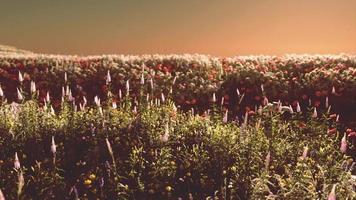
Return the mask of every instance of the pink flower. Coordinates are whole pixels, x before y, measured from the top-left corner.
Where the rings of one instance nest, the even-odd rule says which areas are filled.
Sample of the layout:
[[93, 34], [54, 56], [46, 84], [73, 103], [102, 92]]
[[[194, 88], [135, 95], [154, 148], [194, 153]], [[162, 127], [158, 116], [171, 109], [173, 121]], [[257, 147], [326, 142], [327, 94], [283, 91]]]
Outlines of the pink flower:
[[345, 133], [341, 141], [340, 150], [342, 153], [346, 153], [347, 150], [347, 146], [346, 133]]
[[334, 184], [331, 191], [328, 196], [328, 200], [336, 200], [336, 193], [335, 195], [336, 184]]
[[309, 149], [308, 146], [305, 146], [303, 152], [301, 159], [302, 158], [303, 159], [307, 158]]

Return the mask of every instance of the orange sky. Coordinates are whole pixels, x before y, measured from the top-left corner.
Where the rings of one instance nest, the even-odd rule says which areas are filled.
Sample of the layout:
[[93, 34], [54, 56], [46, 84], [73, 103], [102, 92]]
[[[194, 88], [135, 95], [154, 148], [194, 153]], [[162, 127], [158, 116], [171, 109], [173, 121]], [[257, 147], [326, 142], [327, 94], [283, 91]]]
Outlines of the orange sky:
[[53, 53], [86, 55], [116, 53], [120, 54], [185, 53], [201, 53], [222, 56], [259, 54], [310, 53], [349, 53], [356, 54], [356, 0], [228, 0], [101, 0], [62, 0], [58, 1], [38, 0], [12, 0], [0, 2], [0, 44], [10, 45], [40, 53]]

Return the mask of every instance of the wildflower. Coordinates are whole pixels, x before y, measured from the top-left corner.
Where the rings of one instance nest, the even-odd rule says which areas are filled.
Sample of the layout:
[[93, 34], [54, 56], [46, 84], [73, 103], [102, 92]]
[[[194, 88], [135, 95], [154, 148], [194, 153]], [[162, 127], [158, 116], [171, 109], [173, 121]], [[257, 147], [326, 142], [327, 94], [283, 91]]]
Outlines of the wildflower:
[[166, 188], [165, 188], [167, 192], [171, 192], [172, 191], [172, 187], [170, 186], [166, 186]]
[[85, 107], [87, 104], [87, 100], [85, 96], [83, 96], [83, 106]]
[[326, 97], [325, 102], [325, 107], [328, 108], [329, 106], [329, 99], [330, 98]]
[[51, 114], [54, 115], [55, 115], [55, 111], [52, 105], [50, 107]]
[[56, 152], [56, 146], [54, 138], [54, 136], [52, 136], [51, 147], [51, 151], [54, 155]]
[[112, 103], [112, 108], [115, 109], [117, 108], [117, 104], [114, 100]]
[[291, 105], [289, 105], [289, 110], [292, 115], [294, 113], [293, 109]]
[[264, 97], [263, 102], [264, 107], [265, 106], [268, 105], [269, 102], [267, 97]]
[[297, 112], [299, 112], [297, 113], [301, 112], [301, 108], [299, 102], [297, 102], [296, 111]]
[[119, 89], [119, 93], [118, 94], [120, 99], [122, 99], [122, 91], [123, 90]]
[[227, 123], [228, 119], [228, 108], [225, 112], [223, 119], [223, 123]]
[[110, 143], [108, 139], [109, 138], [106, 138], [106, 142], [107, 148], [111, 156], [112, 154], [113, 156], [113, 151]]
[[0, 97], [3, 97], [4, 95], [3, 89], [2, 88], [0, 84]]
[[84, 182], [84, 184], [88, 186], [89, 185], [91, 185], [92, 181], [90, 179], [86, 179]]
[[316, 118], [318, 115], [316, 107], [314, 107], [313, 113], [311, 117], [314, 118]]
[[331, 109], [331, 105], [329, 105], [327, 110], [326, 113], [330, 113]]
[[338, 122], [339, 122], [339, 119], [340, 115], [337, 115], [335, 121]]
[[1, 189], [0, 190], [0, 200], [5, 200], [5, 198], [3, 193]]
[[330, 93], [335, 94], [336, 94], [336, 90], [334, 86], [332, 88], [332, 92]]
[[46, 94], [46, 102], [50, 102], [50, 96], [48, 91]]
[[238, 88], [236, 90], [237, 95], [240, 96], [240, 92]]
[[24, 180], [23, 172], [21, 170], [18, 176], [18, 189], [17, 193], [19, 197], [21, 195], [24, 184], [25, 183]]
[[33, 95], [36, 91], [36, 85], [34, 81], [31, 81], [30, 86], [30, 90]]
[[165, 97], [163, 93], [161, 93], [161, 98], [162, 102], [165, 102]]
[[65, 72], [64, 75], [64, 80], [66, 84], [67, 81], [67, 72]]
[[78, 192], [75, 186], [72, 186], [69, 192], [69, 194], [70, 196], [73, 192], [75, 196], [75, 198], [77, 200], [79, 199], [78, 194]]
[[154, 85], [153, 80], [151, 77], [150, 82], [151, 90], [155, 89], [154, 88]]
[[332, 134], [333, 134], [338, 130], [335, 128], [331, 128], [327, 130], [327, 134], [331, 135]]
[[106, 83], [107, 85], [112, 81], [111, 78], [110, 72], [108, 69], [106, 79]]
[[331, 191], [328, 196], [328, 200], [336, 200], [336, 193], [335, 195], [336, 184], [334, 184]]
[[141, 85], [144, 85], [145, 83], [144, 74], [142, 72], [141, 77], [141, 82], [140, 80]]
[[126, 85], [127, 97], [129, 95], [130, 87], [129, 80], [126, 81]]
[[303, 159], [307, 158], [309, 149], [308, 146], [305, 146], [303, 151], [301, 159], [302, 158]]
[[100, 178], [99, 181], [99, 186], [101, 189], [104, 185], [104, 178]]
[[161, 136], [161, 141], [163, 142], [167, 142], [169, 137], [169, 127], [167, 123], [165, 127], [165, 131], [164, 135]]
[[17, 89], [17, 95], [19, 100], [22, 101], [23, 100], [23, 96], [18, 87]]
[[100, 107], [101, 103], [100, 102], [100, 98], [97, 96], [95, 96], [94, 99], [95, 104], [99, 107]]
[[14, 167], [16, 170], [20, 169], [21, 166], [20, 163], [17, 152], [15, 152]]
[[342, 153], [346, 153], [347, 149], [347, 144], [346, 133], [345, 133], [341, 141], [340, 150]]
[[270, 151], [269, 151], [265, 159], [265, 166], [267, 170], [270, 164], [271, 156]]
[[348, 136], [349, 137], [355, 137], [356, 139], [356, 132], [354, 131], [353, 131], [349, 133]]
[[216, 101], [216, 95], [217, 94], [213, 93], [213, 99], [212, 100], [214, 104]]
[[94, 174], [90, 174], [89, 177], [90, 180], [94, 180], [96, 177], [96, 175]]
[[62, 86], [62, 99], [65, 95], [66, 97], [66, 94], [64, 86]]
[[23, 76], [19, 70], [18, 75], [19, 82], [23, 82], [24, 78], [23, 80]]

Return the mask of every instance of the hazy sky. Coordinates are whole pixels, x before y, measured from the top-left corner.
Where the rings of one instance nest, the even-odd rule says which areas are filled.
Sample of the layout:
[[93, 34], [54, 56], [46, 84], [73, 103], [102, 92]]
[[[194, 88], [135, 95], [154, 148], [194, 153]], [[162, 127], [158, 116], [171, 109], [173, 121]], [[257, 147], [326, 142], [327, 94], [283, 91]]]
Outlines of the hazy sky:
[[201, 53], [222, 56], [261, 54], [308, 53], [339, 53], [343, 52], [356, 54], [356, 0], [0, 0], [0, 44], [6, 44], [41, 53], [52, 53], [85, 55], [114, 53], [129, 54], [160, 53], [164, 54], [175, 53]]

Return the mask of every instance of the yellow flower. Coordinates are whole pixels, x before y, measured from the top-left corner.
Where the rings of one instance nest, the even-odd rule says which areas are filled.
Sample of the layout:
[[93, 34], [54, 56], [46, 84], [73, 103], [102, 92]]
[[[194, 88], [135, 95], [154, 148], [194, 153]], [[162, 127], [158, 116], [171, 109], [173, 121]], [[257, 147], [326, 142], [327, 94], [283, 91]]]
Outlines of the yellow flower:
[[95, 174], [90, 174], [89, 178], [90, 180], [94, 180], [96, 178]]
[[84, 182], [85, 185], [89, 185], [93, 182], [89, 179], [86, 179]]
[[170, 186], [166, 186], [166, 190], [167, 192], [171, 192], [172, 191], [172, 187]]

